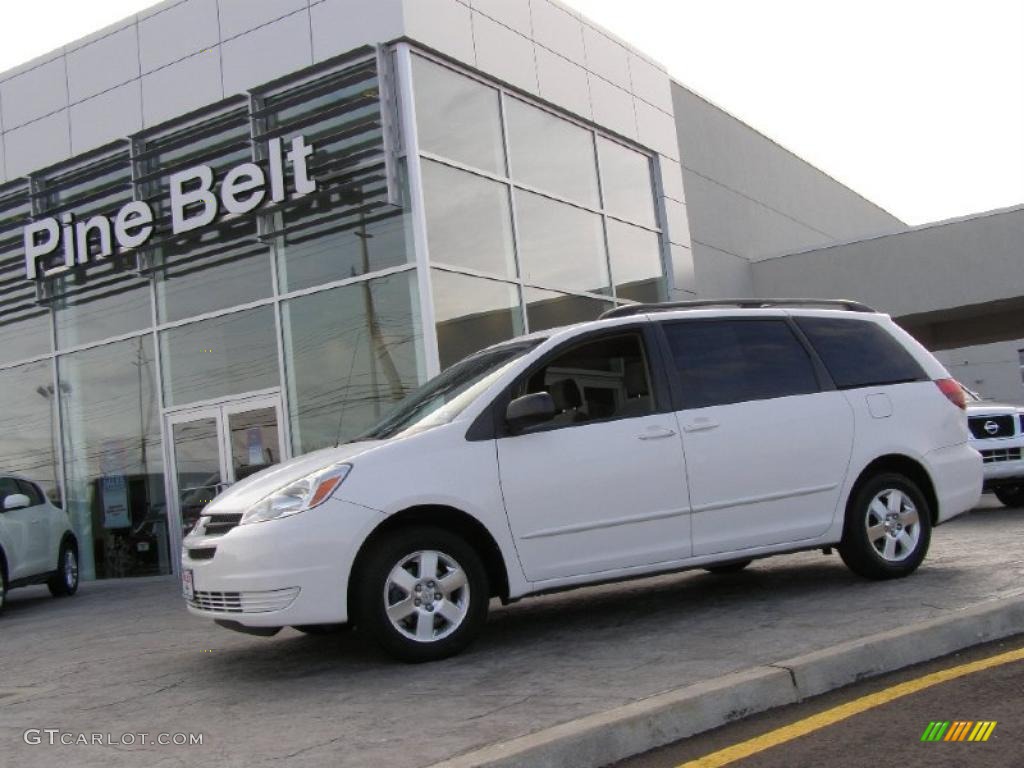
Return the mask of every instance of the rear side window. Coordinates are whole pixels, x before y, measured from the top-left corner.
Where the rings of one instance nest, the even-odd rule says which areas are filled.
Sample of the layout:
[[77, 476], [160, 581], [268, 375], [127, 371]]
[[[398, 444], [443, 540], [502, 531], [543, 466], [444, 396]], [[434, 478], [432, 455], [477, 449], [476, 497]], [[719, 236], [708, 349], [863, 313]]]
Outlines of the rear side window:
[[814, 393], [820, 390], [810, 356], [785, 320], [757, 320], [729, 319], [725, 320], [700, 320], [665, 323], [664, 328], [682, 388], [685, 409]]
[[822, 359], [838, 388], [845, 389], [927, 380], [927, 376], [919, 364], [900, 343], [876, 323], [868, 321], [825, 318], [800, 317], [795, 320]]

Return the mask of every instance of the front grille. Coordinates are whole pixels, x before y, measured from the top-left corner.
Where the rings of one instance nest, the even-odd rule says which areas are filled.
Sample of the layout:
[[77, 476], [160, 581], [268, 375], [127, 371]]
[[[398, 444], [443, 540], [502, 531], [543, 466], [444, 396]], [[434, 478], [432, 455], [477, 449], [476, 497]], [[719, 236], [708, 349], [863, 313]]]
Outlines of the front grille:
[[220, 535], [225, 534], [238, 525], [241, 522], [242, 514], [214, 514], [205, 517], [205, 524], [204, 531], [205, 535]]
[[1007, 449], [994, 449], [981, 451], [984, 463], [989, 463], [1020, 460], [1022, 457], [1022, 452], [1021, 448], [1009, 448]]
[[212, 560], [216, 552], [216, 547], [204, 547], [202, 548], [195, 548], [187, 550], [189, 558], [192, 560]]
[[192, 599], [188, 601], [189, 605], [200, 610], [223, 613], [257, 613], [277, 611], [287, 608], [299, 594], [299, 586], [276, 590], [253, 592], [221, 592], [196, 590]]
[[972, 435], [978, 439], [985, 439], [1010, 437], [1014, 435], [1014, 418], [1010, 415], [1003, 416], [977, 417], [969, 417], [969, 427]]

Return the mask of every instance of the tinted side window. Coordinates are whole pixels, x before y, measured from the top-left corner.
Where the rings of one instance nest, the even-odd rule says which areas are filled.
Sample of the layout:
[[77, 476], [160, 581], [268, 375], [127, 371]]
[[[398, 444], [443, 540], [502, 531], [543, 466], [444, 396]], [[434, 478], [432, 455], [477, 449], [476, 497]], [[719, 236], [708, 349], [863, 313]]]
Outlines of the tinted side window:
[[588, 342], [572, 347], [529, 375], [517, 394], [524, 394], [546, 391], [552, 395], [559, 414], [552, 423], [557, 427], [596, 421], [647, 415], [654, 411], [654, 401], [650, 372], [639, 334], [629, 333]]
[[828, 369], [837, 387], [842, 389], [925, 380], [927, 376], [921, 367], [900, 343], [882, 328], [871, 321], [805, 317], [796, 319], [797, 324], [806, 335]]
[[44, 498], [42, 493], [33, 483], [18, 479], [17, 482], [19, 488], [19, 492], [27, 496], [30, 501], [30, 506], [36, 506], [44, 503]]
[[685, 408], [696, 408], [818, 392], [819, 388], [812, 360], [785, 320], [730, 320], [700, 320], [666, 323], [664, 327], [682, 387]]

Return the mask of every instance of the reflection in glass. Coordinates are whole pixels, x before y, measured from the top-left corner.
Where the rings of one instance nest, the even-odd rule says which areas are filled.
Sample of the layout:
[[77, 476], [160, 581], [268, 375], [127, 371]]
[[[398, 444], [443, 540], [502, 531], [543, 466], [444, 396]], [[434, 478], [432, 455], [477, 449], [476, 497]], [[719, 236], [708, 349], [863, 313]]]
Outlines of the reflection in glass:
[[156, 364], [151, 335], [64, 355], [58, 360], [59, 394], [64, 421], [63, 434], [67, 510], [79, 541], [82, 577], [88, 579], [164, 574], [171, 572], [160, 432], [160, 417], [155, 376]]
[[[60, 297], [55, 303], [57, 345], [59, 349], [65, 349], [152, 327], [152, 309], [148, 282], [130, 273], [113, 271], [108, 267], [92, 267], [87, 281], [80, 284], [72, 278], [58, 278], [55, 283]], [[113, 259], [110, 264], [120, 269], [122, 259]]]
[[271, 407], [227, 414], [228, 439], [231, 447], [232, 479], [237, 482], [259, 471], [279, 462], [281, 458], [277, 410]]
[[293, 223], [290, 219], [285, 222], [286, 231], [278, 240], [278, 251], [281, 292], [297, 290], [353, 277], [406, 263], [413, 252], [412, 246], [407, 244], [407, 218], [393, 209], [365, 216], [343, 217], [340, 212], [329, 218], [314, 221], [315, 217], [304, 218], [297, 222], [302, 228], [295, 231], [287, 230]]
[[506, 102], [511, 166], [515, 181], [539, 188], [592, 207], [600, 206], [593, 132], [513, 98], [507, 98]]
[[442, 370], [466, 356], [488, 346], [524, 333], [518, 288], [513, 284], [456, 274], [440, 270], [432, 270], [432, 282], [440, 362]]
[[47, 360], [0, 371], [0, 391], [3, 400], [0, 410], [0, 470], [19, 474], [39, 484], [50, 499], [57, 505], [61, 505], [58, 474], [56, 424], [54, 418], [54, 394], [52, 362]]
[[655, 302], [664, 301], [666, 297], [666, 288], [661, 258], [659, 237], [657, 233], [613, 220], [607, 219], [608, 241], [612, 272], [617, 298], [641, 302]]
[[432, 262], [464, 267], [510, 277], [515, 277], [515, 261], [508, 187], [504, 184], [424, 159], [422, 166], [430, 258]]
[[221, 474], [219, 438], [216, 416], [187, 421], [172, 425], [172, 435], [179, 509], [185, 536], [194, 527], [200, 516], [203, 508], [220, 492], [224, 479]]
[[575, 291], [607, 293], [610, 289], [602, 221], [599, 215], [528, 192], [517, 190], [515, 194], [519, 225], [520, 261], [524, 282]]
[[160, 246], [158, 260], [162, 265], [156, 272], [157, 305], [160, 322], [175, 321], [257, 300], [272, 295], [272, 278], [268, 246], [258, 241], [255, 219], [232, 221], [204, 230], [194, 238]]
[[[15, 314], [0, 313], [0, 364], [39, 356], [51, 352], [51, 337], [49, 309], [32, 307], [32, 310]], [[35, 302], [35, 284], [29, 284], [31, 291], [30, 302]]]
[[282, 314], [291, 424], [295, 455], [331, 445], [364, 432], [425, 377], [418, 298], [415, 292], [415, 271], [406, 272], [285, 301]]
[[651, 227], [656, 227], [653, 186], [649, 159], [645, 155], [602, 137], [598, 137], [597, 143], [601, 172], [602, 189], [604, 196], [604, 209], [610, 214]]
[[429, 152], [500, 175], [505, 175], [505, 166], [498, 91], [492, 88], [418, 56], [413, 56], [413, 72], [418, 136], [421, 150]]
[[278, 362], [273, 309], [270, 305], [213, 318], [167, 330], [161, 333], [161, 352], [165, 404], [169, 407], [279, 386]]
[[529, 288], [524, 291], [530, 333], [597, 319], [600, 314], [614, 306], [611, 302], [587, 297], [562, 294], [558, 292]]

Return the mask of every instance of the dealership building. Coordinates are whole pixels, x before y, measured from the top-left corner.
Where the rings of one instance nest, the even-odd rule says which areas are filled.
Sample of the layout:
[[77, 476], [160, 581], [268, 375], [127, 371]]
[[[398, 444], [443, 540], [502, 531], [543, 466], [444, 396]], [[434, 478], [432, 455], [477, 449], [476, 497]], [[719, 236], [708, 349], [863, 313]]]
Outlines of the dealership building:
[[183, 530], [219, 489], [279, 460], [358, 436], [414, 387], [472, 351], [513, 336], [589, 319], [622, 303], [671, 299], [805, 295], [858, 298], [892, 314], [976, 386], [980, 377], [999, 378], [1000, 395], [1024, 401], [1017, 350], [1024, 209], [1011, 209], [913, 229], [671, 79], [660, 64], [553, 0], [170, 0], [0, 76], [0, 469], [29, 476], [70, 513], [80, 544], [85, 579], [170, 574]]

